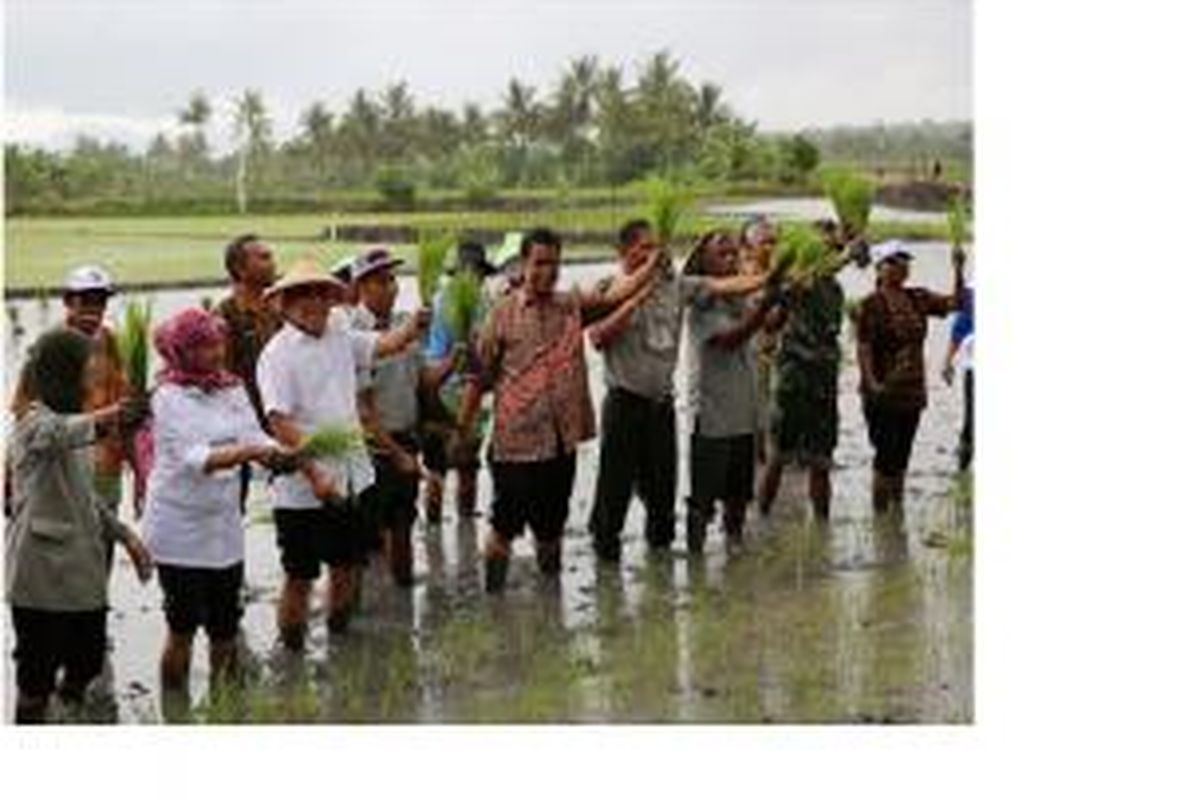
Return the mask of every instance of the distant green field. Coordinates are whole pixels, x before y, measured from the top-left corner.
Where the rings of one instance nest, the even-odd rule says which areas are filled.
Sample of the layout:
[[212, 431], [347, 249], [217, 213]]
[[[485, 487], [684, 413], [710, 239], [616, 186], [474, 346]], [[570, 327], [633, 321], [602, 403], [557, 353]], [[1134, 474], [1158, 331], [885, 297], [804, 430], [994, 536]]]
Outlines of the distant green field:
[[[533, 224], [546, 224], [564, 231], [610, 233], [641, 208], [632, 206], [541, 212], [460, 212], [333, 215], [208, 216], [147, 218], [16, 218], [5, 220], [4, 281], [7, 288], [56, 287], [69, 266], [92, 260], [109, 266], [120, 283], [167, 282], [224, 277], [223, 249], [226, 242], [240, 233], [253, 232], [272, 243], [278, 263], [284, 265], [307, 253], [327, 264], [361, 249], [363, 243], [322, 240], [322, 230], [336, 224], [375, 225], [405, 225], [433, 229], [502, 231], [526, 228]], [[872, 226], [871, 234], [876, 237], [943, 238], [944, 225], [923, 223], [884, 223]], [[684, 220], [683, 234], [694, 234], [712, 225], [731, 224], [728, 219], [693, 214]], [[395, 248], [402, 257], [412, 258], [414, 248], [402, 245]], [[572, 250], [572, 254], [597, 253], [596, 246]]]

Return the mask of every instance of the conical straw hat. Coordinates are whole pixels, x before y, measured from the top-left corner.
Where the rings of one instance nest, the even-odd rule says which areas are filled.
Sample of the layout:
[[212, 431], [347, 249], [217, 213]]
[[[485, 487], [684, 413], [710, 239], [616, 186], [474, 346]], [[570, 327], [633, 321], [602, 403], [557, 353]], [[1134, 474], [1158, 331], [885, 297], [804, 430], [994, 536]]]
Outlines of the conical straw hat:
[[272, 296], [287, 289], [307, 285], [325, 285], [339, 290], [343, 288], [341, 283], [327, 272], [316, 260], [310, 257], [305, 257], [292, 264], [278, 280], [265, 292], [265, 296]]

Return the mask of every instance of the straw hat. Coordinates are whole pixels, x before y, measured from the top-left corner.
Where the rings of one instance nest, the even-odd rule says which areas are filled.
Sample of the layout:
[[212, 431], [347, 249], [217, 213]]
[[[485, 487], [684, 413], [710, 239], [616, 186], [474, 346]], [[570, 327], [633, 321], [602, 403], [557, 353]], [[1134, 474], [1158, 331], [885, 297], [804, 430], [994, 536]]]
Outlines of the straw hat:
[[326, 285], [339, 291], [343, 290], [343, 284], [330, 274], [315, 260], [310, 257], [305, 257], [292, 264], [284, 273], [263, 295], [267, 297], [273, 296], [288, 289], [308, 285]]

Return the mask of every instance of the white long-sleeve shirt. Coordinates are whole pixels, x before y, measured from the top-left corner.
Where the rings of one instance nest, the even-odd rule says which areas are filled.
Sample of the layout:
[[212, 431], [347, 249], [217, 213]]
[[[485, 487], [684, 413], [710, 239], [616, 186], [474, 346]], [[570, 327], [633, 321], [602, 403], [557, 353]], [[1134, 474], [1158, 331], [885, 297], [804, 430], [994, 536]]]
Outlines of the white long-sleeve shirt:
[[244, 538], [240, 507], [240, 477], [238, 468], [227, 468], [205, 474], [204, 465], [214, 448], [238, 444], [271, 444], [271, 440], [261, 429], [245, 389], [241, 385], [207, 393], [197, 388], [169, 384], [158, 387], [153, 396], [154, 461], [149, 480], [147, 501], [142, 523], [148, 547], [156, 562], [180, 566], [223, 568], [244, 560]]

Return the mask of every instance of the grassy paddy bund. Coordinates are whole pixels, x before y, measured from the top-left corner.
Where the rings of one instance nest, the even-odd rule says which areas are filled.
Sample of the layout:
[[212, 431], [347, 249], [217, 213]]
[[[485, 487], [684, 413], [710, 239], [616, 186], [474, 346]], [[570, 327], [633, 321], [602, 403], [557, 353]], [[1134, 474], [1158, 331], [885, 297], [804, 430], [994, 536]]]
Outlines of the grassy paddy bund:
[[[331, 241], [323, 232], [338, 225], [376, 226], [402, 226], [445, 231], [467, 230], [500, 233], [544, 223], [566, 233], [613, 235], [622, 222], [641, 213], [641, 207], [631, 204], [601, 208], [577, 208], [559, 211], [444, 212], [336, 215], [328, 214], [166, 217], [146, 218], [12, 218], [5, 220], [4, 283], [6, 289], [56, 288], [69, 265], [92, 261], [110, 265], [118, 282], [142, 284], [224, 280], [223, 245], [236, 235], [252, 231], [272, 244], [281, 267], [303, 254], [314, 255], [325, 264], [361, 250], [362, 242]], [[896, 236], [914, 240], [945, 239], [946, 229], [942, 223], [886, 221], [872, 224], [869, 236], [874, 239]], [[685, 218], [681, 227], [683, 236], [692, 236], [711, 226], [737, 224], [729, 218], [695, 213]], [[609, 258], [612, 250], [601, 245], [569, 246], [567, 256], [575, 258]], [[399, 245], [394, 248], [411, 262], [415, 255], [415, 246]]]

